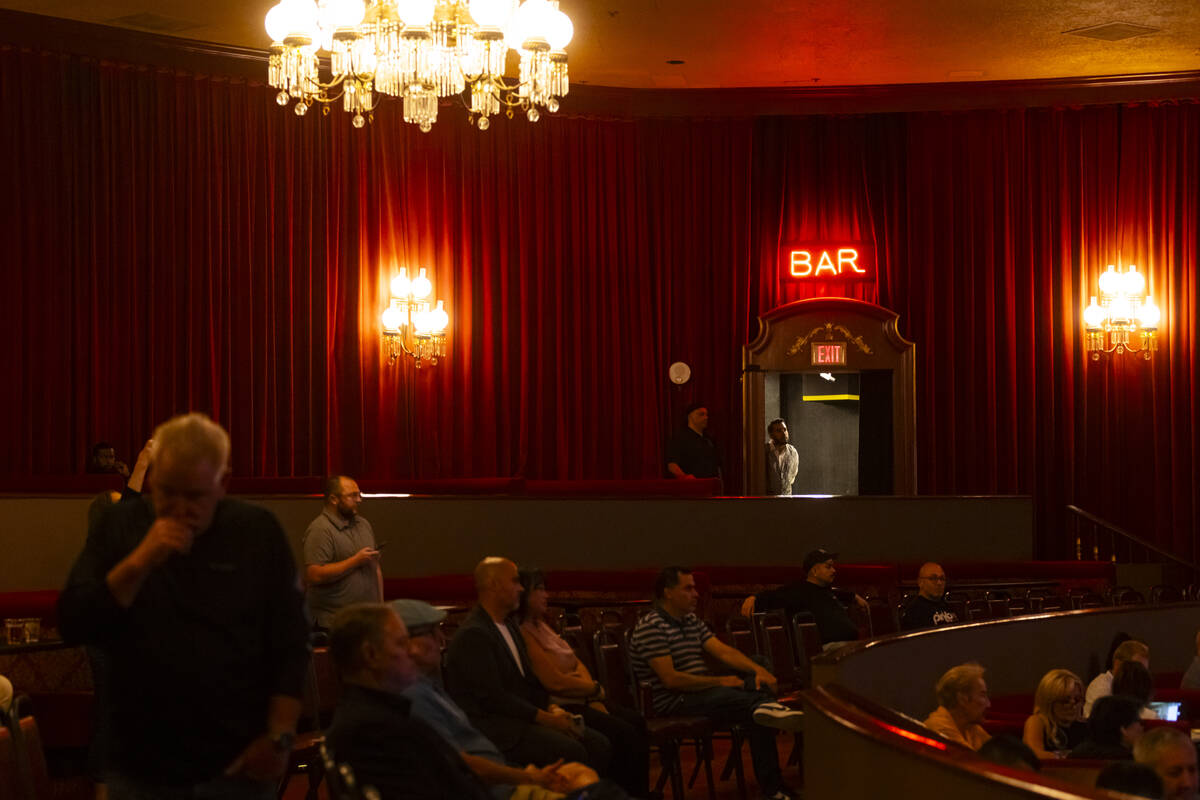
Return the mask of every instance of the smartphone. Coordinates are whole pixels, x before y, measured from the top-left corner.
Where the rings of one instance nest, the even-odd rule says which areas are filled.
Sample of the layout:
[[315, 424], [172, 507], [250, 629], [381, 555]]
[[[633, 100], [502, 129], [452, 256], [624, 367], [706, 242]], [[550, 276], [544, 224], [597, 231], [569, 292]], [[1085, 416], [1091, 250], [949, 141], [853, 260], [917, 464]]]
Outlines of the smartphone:
[[383, 541], [376, 544], [374, 548], [378, 551], [382, 551], [387, 545], [388, 543], [387, 541]]

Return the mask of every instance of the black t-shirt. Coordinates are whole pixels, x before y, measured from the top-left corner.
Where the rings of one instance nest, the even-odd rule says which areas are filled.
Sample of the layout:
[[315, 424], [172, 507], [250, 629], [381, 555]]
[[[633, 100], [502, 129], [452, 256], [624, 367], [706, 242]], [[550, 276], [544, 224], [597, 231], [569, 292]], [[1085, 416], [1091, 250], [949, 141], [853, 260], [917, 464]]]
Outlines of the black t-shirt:
[[719, 454], [712, 439], [706, 435], [698, 434], [688, 426], [673, 435], [667, 444], [666, 455], [666, 462], [676, 464], [686, 473], [698, 478], [714, 478], [720, 476], [721, 464]]
[[271, 512], [227, 497], [217, 504], [210, 528], [197, 535], [189, 553], [174, 555], [147, 576], [129, 608], [120, 608], [106, 584], [106, 574], [140, 544], [155, 519], [151, 503], [135, 500], [115, 504], [98, 520], [73, 568], [58, 605], [61, 631], [68, 641], [99, 645], [108, 661], [112, 762], [118, 772], [149, 783], [180, 786], [209, 780], [220, 775], [252, 739], [266, 731], [268, 703], [273, 694], [301, 698], [309, 660], [308, 624], [291, 549], [279, 523]]
[[904, 610], [901, 616], [901, 630], [912, 630], [952, 624], [959, 622], [956, 612], [952, 611], [944, 600], [930, 600], [919, 594]]
[[859, 631], [831, 588], [821, 587], [806, 580], [787, 585], [756, 595], [755, 610], [762, 611], [783, 609], [790, 620], [797, 612], [808, 612], [813, 616], [823, 645], [832, 642], [857, 640]]

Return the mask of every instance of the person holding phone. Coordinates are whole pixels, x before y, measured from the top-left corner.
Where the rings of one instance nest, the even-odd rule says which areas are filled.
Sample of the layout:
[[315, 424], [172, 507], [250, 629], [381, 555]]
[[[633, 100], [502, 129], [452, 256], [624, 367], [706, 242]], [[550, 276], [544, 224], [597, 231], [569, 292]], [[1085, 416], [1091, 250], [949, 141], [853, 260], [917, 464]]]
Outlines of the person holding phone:
[[305, 532], [303, 543], [308, 602], [315, 629], [328, 630], [337, 611], [352, 604], [383, 601], [383, 582], [379, 559], [382, 545], [377, 546], [371, 524], [357, 512], [362, 496], [357, 483], [347, 476], [334, 475], [325, 480], [324, 507]]

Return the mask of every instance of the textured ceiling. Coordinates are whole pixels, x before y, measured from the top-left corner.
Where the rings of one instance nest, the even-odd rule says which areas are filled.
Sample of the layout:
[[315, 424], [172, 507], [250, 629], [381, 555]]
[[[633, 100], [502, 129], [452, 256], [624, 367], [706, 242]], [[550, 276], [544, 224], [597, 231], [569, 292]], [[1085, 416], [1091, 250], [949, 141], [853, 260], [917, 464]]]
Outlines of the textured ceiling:
[[[576, 35], [569, 52], [572, 81], [619, 87], [702, 88], [740, 86], [816, 86], [1008, 80], [1157, 73], [1200, 69], [1200, 4], [1193, 0], [1073, 0], [1064, 3], [1047, 0], [863, 0], [854, 4], [784, 0], [561, 0], [561, 6], [575, 22]], [[269, 43], [261, 24], [271, 0], [186, 2], [182, 0], [0, 0], [3, 8], [244, 47], [265, 48]], [[1114, 22], [1145, 26], [1158, 31], [1117, 42], [1086, 38], [1064, 32]]]

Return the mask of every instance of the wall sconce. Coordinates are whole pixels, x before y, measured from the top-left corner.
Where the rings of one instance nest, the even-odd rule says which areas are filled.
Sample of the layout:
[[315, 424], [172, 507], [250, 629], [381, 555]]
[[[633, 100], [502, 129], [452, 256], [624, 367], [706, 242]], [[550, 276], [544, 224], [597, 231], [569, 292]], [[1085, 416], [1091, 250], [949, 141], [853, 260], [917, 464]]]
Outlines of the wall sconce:
[[[1100, 303], [1095, 295], [1082, 314], [1086, 329], [1086, 346], [1092, 360], [1099, 360], [1101, 352], [1121, 354], [1126, 352], [1141, 353], [1148, 361], [1156, 348], [1156, 334], [1161, 315], [1160, 311], [1146, 291], [1145, 277], [1131, 264], [1125, 272], [1119, 272], [1112, 264], [1099, 278]], [[1138, 344], [1131, 344], [1131, 336]]]
[[382, 315], [383, 343], [389, 364], [394, 364], [403, 354], [413, 358], [418, 369], [423, 361], [432, 365], [445, 355], [445, 342], [449, 319], [443, 300], [438, 299], [431, 309], [429, 299], [434, 290], [425, 268], [420, 268], [417, 277], [409, 279], [406, 268], [402, 267], [390, 283], [391, 297], [389, 305]]

